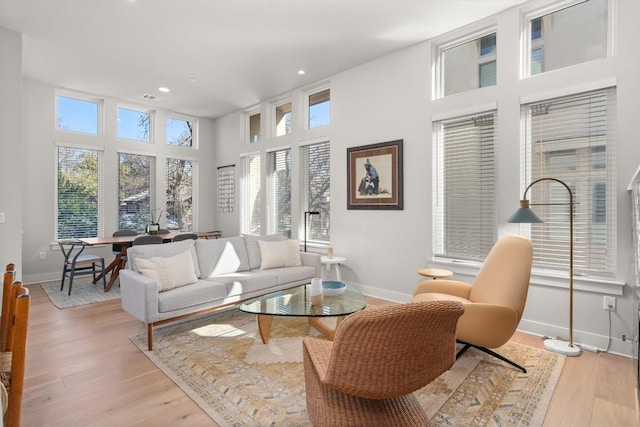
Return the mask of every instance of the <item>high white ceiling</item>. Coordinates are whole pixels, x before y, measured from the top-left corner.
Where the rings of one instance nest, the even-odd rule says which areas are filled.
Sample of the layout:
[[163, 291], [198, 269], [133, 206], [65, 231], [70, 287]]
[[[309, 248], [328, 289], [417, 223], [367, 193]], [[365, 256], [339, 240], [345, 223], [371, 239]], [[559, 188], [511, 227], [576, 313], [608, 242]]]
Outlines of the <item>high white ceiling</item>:
[[[98, 95], [106, 95], [132, 103], [171, 110], [194, 116], [215, 118], [317, 81], [399, 49], [436, 36], [524, 2], [524, 0], [0, 0], [0, 26], [23, 33], [23, 70], [24, 76], [60, 87]], [[143, 93], [159, 97], [154, 101], [142, 100]], [[171, 92], [164, 94], [157, 91], [159, 86], [169, 87]], [[302, 77], [296, 73], [300, 68], [307, 72]]]

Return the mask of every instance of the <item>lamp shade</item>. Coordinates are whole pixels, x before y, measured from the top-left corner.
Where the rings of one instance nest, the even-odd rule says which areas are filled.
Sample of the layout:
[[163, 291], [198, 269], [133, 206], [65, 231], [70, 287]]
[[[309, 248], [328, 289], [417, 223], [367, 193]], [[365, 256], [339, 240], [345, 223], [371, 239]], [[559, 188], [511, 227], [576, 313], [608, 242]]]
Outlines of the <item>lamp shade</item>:
[[529, 200], [521, 200], [520, 202], [521, 206], [508, 220], [509, 223], [541, 223], [545, 222], [529, 207]]

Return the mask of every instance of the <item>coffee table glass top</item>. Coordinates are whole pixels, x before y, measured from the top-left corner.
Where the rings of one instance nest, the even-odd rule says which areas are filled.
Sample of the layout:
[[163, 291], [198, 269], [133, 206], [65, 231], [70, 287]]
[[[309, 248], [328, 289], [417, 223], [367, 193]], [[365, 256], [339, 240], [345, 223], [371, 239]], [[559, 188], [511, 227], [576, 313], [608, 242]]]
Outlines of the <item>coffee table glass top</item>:
[[310, 285], [304, 285], [267, 294], [263, 296], [251, 299], [240, 305], [240, 311], [261, 315], [286, 316], [320, 317], [343, 316], [356, 312], [364, 308], [366, 304], [362, 293], [353, 285], [346, 283], [346, 289], [342, 294], [333, 296], [324, 295], [322, 304], [312, 305], [310, 301]]

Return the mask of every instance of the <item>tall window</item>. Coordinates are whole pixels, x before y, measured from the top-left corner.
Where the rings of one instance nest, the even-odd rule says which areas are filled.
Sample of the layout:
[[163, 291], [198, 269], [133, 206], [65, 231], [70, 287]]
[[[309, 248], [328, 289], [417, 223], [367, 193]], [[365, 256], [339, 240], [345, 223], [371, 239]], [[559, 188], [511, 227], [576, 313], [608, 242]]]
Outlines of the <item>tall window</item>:
[[[526, 137], [523, 149], [523, 185], [541, 177], [550, 177], [562, 180], [572, 189], [574, 200], [574, 273], [595, 276], [613, 276], [615, 272], [616, 225], [614, 165], [615, 89], [611, 88], [527, 104], [523, 108]], [[534, 247], [534, 266], [541, 269], [566, 271], [568, 267], [569, 207], [561, 205], [533, 206], [545, 223], [528, 225]], [[528, 195], [532, 203], [565, 203], [569, 202], [567, 190], [559, 184], [550, 181], [537, 184], [530, 189]]]
[[192, 219], [193, 187], [193, 172], [194, 162], [190, 160], [167, 158], [166, 206], [166, 227], [170, 230], [192, 231]]
[[102, 151], [97, 149], [57, 146], [57, 239], [92, 237], [103, 236], [104, 224], [103, 193], [102, 189], [103, 179]]
[[496, 141], [497, 115], [494, 111], [476, 115], [435, 122], [436, 135], [435, 160], [433, 179], [434, 185], [433, 209], [434, 213], [434, 256], [453, 259], [483, 262], [495, 241], [497, 234], [496, 203]]
[[242, 160], [243, 171], [242, 171], [241, 194], [241, 233], [253, 235], [261, 235], [261, 194], [260, 190], [261, 182], [260, 173], [261, 175], [260, 153], [246, 155]]
[[151, 116], [149, 112], [130, 109], [119, 107], [117, 110], [117, 126], [118, 138], [128, 139], [146, 142], [150, 142]]
[[84, 99], [59, 95], [56, 97], [57, 105], [57, 113], [56, 128], [59, 130], [85, 133], [95, 135], [99, 134], [100, 101], [96, 100]]
[[194, 126], [194, 122], [190, 120], [176, 118], [174, 117], [167, 117], [166, 122], [166, 141], [168, 145], [191, 148], [193, 146]]
[[537, 16], [529, 20], [530, 60], [529, 73], [532, 75], [565, 67], [604, 57], [607, 53], [608, 0], [587, 0], [542, 16]]
[[494, 32], [481, 37], [461, 43], [449, 43], [450, 46], [443, 47], [440, 56], [440, 61], [442, 69], [440, 73], [441, 77], [440, 85], [445, 96], [468, 91], [474, 89], [487, 86], [497, 85], [497, 52], [496, 33]]
[[287, 148], [267, 153], [268, 167], [267, 174], [268, 202], [268, 233], [277, 233], [281, 234], [287, 238], [291, 238], [291, 149]]
[[155, 183], [156, 170], [155, 165], [155, 157], [143, 155], [124, 153], [119, 153], [118, 158], [119, 162], [118, 185], [118, 229], [130, 229], [138, 231], [144, 231], [147, 224], [157, 221], [159, 212], [156, 212]]
[[248, 139], [249, 143], [254, 143], [260, 141], [261, 131], [261, 116], [259, 112], [254, 114], [250, 114], [248, 118]]
[[286, 135], [291, 133], [292, 107], [291, 101], [286, 103], [282, 104], [275, 107], [275, 122], [276, 136]]
[[330, 89], [326, 89], [309, 95], [308, 100], [308, 128], [313, 128], [326, 125], [330, 123]]
[[307, 239], [309, 243], [324, 244], [329, 244], [330, 239], [330, 142], [322, 142], [301, 147], [301, 160], [300, 164], [301, 188], [300, 200], [301, 204], [300, 215], [300, 226], [299, 236], [303, 236], [304, 216], [304, 211], [316, 211], [320, 213], [319, 217], [314, 215], [307, 230]]

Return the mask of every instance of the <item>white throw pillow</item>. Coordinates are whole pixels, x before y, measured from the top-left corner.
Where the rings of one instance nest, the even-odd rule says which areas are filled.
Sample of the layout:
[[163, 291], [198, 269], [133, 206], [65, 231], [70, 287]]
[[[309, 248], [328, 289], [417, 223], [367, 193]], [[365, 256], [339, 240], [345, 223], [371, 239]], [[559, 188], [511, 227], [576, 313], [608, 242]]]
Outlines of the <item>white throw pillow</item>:
[[188, 250], [170, 257], [153, 257], [149, 259], [137, 258], [136, 263], [139, 271], [144, 275], [157, 281], [159, 293], [160, 292], [197, 282], [197, 280], [190, 250]]
[[263, 270], [274, 268], [301, 266], [301, 259], [298, 239], [293, 240], [285, 240], [277, 242], [258, 240], [258, 243], [260, 247], [261, 259], [262, 259], [260, 269]]

